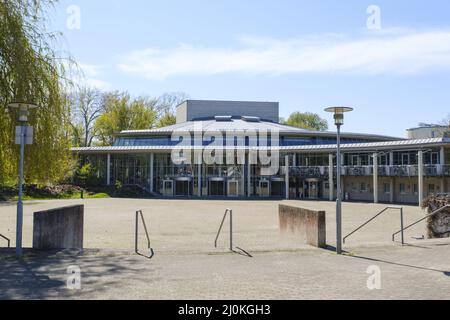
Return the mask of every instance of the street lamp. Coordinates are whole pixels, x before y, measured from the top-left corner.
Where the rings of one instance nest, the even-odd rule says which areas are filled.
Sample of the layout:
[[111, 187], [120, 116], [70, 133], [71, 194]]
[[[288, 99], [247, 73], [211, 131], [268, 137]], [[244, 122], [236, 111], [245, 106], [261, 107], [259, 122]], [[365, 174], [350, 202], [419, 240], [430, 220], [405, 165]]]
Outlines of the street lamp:
[[29, 111], [33, 109], [37, 108], [37, 105], [28, 103], [16, 102], [8, 104], [8, 107], [19, 110], [19, 118], [20, 126], [16, 126], [16, 144], [20, 144], [20, 154], [19, 177], [19, 194], [17, 206], [16, 238], [16, 256], [22, 256], [22, 240], [23, 218], [23, 204], [22, 200], [23, 186], [23, 172], [24, 152], [25, 144], [31, 144], [32, 140], [33, 132], [32, 127], [26, 125], [28, 119]]
[[341, 177], [341, 162], [340, 139], [340, 129], [344, 122], [344, 113], [353, 111], [352, 107], [339, 106], [335, 107], [329, 107], [324, 110], [328, 112], [334, 113], [335, 124], [337, 127], [337, 151], [336, 155], [337, 159], [337, 189], [336, 212], [336, 253], [341, 255], [342, 251], [342, 210]]

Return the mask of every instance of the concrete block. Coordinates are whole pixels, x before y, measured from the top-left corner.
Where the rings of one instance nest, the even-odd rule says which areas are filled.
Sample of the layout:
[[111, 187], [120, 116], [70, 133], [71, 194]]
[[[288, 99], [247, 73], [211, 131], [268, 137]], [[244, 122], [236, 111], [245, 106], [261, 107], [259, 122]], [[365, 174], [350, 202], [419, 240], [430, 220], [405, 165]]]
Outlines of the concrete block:
[[289, 233], [299, 235], [299, 239], [300, 239], [310, 245], [321, 248], [326, 248], [326, 222], [325, 211], [317, 211], [284, 205], [279, 205], [279, 224], [281, 233]]
[[36, 212], [35, 211], [33, 218], [33, 249], [83, 249], [84, 205], [77, 205]]

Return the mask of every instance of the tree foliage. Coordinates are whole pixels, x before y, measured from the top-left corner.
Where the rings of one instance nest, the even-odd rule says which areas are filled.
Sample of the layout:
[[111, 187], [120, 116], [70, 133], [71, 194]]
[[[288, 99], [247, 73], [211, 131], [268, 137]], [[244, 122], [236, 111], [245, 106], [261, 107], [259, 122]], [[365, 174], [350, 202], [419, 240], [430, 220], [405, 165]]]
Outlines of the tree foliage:
[[157, 98], [145, 97], [132, 98], [128, 93], [120, 92], [103, 93], [102, 104], [102, 113], [96, 120], [92, 130], [96, 135], [96, 142], [100, 145], [111, 145], [113, 142], [113, 135], [124, 130], [140, 130], [166, 126], [174, 124], [176, 120], [175, 113], [175, 107], [180, 103], [185, 100], [187, 96], [183, 93], [167, 93]]
[[317, 114], [308, 112], [304, 113], [298, 112], [293, 112], [289, 117], [284, 123], [288, 125], [304, 129], [322, 131], [328, 130], [328, 122], [324, 119], [323, 119]]
[[171, 112], [167, 112], [161, 117], [160, 117], [157, 123], [156, 127], [160, 128], [172, 125], [176, 123], [176, 116]]
[[116, 92], [105, 94], [103, 102], [104, 111], [98, 118], [95, 124], [95, 129], [98, 134], [98, 140], [101, 145], [111, 145], [113, 142], [113, 134], [125, 130], [136, 130], [147, 129], [151, 127], [155, 124], [157, 118], [157, 114], [154, 108], [154, 101], [144, 98], [132, 99], [129, 94]]
[[17, 125], [17, 113], [7, 109], [8, 102], [17, 101], [31, 102], [41, 107], [32, 112], [29, 118], [29, 124], [34, 126], [34, 144], [26, 147], [25, 168], [24, 178], [26, 182], [51, 182], [63, 179], [68, 173], [71, 164], [70, 145], [67, 133], [68, 123], [68, 105], [65, 97], [62, 93], [65, 72], [63, 60], [57, 56], [51, 45], [59, 35], [46, 31], [46, 23], [45, 12], [48, 7], [52, 6], [54, 1], [48, 0], [1, 0], [0, 5], [0, 145], [0, 184], [16, 182], [19, 148], [14, 143], [15, 126]]

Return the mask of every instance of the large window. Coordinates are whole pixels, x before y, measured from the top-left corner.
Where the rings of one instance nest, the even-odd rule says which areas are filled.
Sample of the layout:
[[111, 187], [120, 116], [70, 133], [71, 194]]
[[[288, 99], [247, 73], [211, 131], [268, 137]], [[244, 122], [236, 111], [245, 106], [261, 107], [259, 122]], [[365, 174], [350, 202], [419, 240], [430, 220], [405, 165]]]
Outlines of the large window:
[[158, 146], [171, 145], [175, 145], [179, 143], [179, 141], [171, 141], [171, 138], [168, 136], [156, 136], [154, 137], [121, 137], [116, 139], [114, 145], [115, 146]]
[[[307, 136], [285, 136], [281, 138], [281, 145], [284, 146], [307, 145], [321, 145], [336, 144], [337, 142], [336, 137], [329, 137]], [[340, 139], [342, 144], [360, 143], [371, 142], [367, 139], [349, 138], [344, 137]]]
[[144, 187], [148, 186], [149, 182], [149, 154], [111, 154], [111, 181], [114, 185], [117, 181], [124, 185], [139, 185]]
[[399, 152], [394, 152], [394, 165], [417, 165], [418, 152], [416, 151], [403, 151]]
[[[84, 183], [91, 185], [101, 185], [106, 184], [106, 180], [107, 154], [89, 154], [85, 155], [80, 155], [79, 161], [80, 167], [90, 163], [91, 169], [91, 173], [92, 173]], [[82, 181], [76, 181], [79, 183]]]
[[299, 166], [328, 166], [329, 162], [329, 158], [328, 154], [301, 154], [297, 153], [296, 156], [296, 165]]
[[372, 155], [370, 154], [364, 153], [360, 153], [358, 154], [345, 154], [344, 157], [344, 163], [345, 165], [354, 166], [364, 166], [371, 165], [373, 161], [372, 160]]

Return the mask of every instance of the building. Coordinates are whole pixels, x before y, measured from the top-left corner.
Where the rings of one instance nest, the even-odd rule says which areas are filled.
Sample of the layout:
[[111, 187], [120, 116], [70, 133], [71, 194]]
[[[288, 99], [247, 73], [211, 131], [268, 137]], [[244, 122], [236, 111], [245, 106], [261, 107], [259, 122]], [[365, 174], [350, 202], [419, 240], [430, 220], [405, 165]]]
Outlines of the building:
[[420, 123], [419, 127], [408, 129], [407, 130], [407, 135], [408, 139], [426, 139], [444, 137], [449, 137], [450, 135], [450, 126], [438, 125], [432, 124], [428, 124]]
[[[166, 197], [220, 197], [263, 198], [272, 197], [296, 199], [321, 199], [334, 200], [336, 196], [336, 134], [332, 132], [319, 132], [290, 127], [279, 123], [279, 104], [274, 102], [211, 101], [188, 100], [177, 107], [177, 124], [157, 129], [125, 131], [115, 134], [114, 145], [105, 147], [74, 148], [73, 152], [78, 155], [82, 163], [88, 161], [95, 167], [100, 184], [111, 185], [119, 181], [124, 185], [137, 185], [156, 195]], [[445, 137], [425, 139], [404, 139], [380, 135], [349, 133], [342, 133], [342, 188], [345, 200], [400, 203], [416, 203], [429, 194], [450, 192], [450, 139]]]

